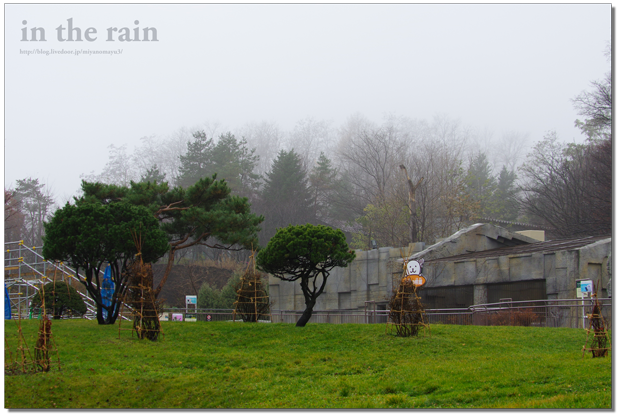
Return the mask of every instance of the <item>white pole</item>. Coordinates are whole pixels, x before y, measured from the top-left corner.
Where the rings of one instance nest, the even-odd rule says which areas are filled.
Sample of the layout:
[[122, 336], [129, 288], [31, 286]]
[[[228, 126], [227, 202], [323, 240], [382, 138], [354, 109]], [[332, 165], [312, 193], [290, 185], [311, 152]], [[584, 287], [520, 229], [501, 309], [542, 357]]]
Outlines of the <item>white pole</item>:
[[584, 291], [581, 295], [582, 303], [582, 307], [583, 325], [583, 329], [586, 329], [585, 312]]

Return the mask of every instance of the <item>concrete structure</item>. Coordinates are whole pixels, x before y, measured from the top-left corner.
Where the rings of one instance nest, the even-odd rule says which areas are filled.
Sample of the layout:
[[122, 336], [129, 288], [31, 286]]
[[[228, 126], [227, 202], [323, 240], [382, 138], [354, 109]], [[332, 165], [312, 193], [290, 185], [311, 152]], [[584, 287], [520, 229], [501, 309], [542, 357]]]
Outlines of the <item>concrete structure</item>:
[[533, 238], [539, 241], [545, 241], [545, 231], [543, 230], [522, 230], [520, 231], [515, 231], [518, 233], [522, 235], [529, 236], [527, 237]]
[[[428, 293], [432, 289], [461, 287], [462, 291], [469, 287], [472, 291], [472, 298], [463, 305], [494, 303], [503, 298], [510, 298], [516, 300], [559, 299], [576, 299], [576, 281], [588, 278], [600, 285], [599, 297], [607, 297], [607, 285], [609, 281], [609, 272], [606, 268], [611, 246], [611, 236], [547, 241], [520, 245], [516, 247], [504, 248], [440, 257], [435, 257], [432, 251], [419, 253], [413, 256], [431, 260], [425, 262], [423, 275], [428, 279], [424, 290]], [[490, 295], [490, 289], [494, 289], [493, 296]]]
[[[611, 237], [595, 237], [567, 240], [542, 241], [490, 224], [474, 224], [435, 244], [427, 247], [421, 242], [402, 248], [381, 248], [369, 251], [357, 251], [355, 261], [346, 268], [335, 268], [330, 274], [324, 293], [318, 298], [315, 310], [341, 310], [364, 309], [366, 301], [386, 301], [391, 297], [394, 280], [399, 280], [402, 272], [403, 258], [425, 260], [422, 273], [427, 281], [420, 294], [428, 308], [466, 307], [476, 304], [491, 303], [503, 298], [518, 300], [545, 299], [571, 299], [576, 297], [576, 280], [588, 278], [601, 283], [603, 291], [598, 294], [605, 298], [609, 274], [606, 268], [611, 246]], [[302, 310], [306, 308], [299, 283], [282, 281], [270, 276], [269, 287], [273, 310]]]

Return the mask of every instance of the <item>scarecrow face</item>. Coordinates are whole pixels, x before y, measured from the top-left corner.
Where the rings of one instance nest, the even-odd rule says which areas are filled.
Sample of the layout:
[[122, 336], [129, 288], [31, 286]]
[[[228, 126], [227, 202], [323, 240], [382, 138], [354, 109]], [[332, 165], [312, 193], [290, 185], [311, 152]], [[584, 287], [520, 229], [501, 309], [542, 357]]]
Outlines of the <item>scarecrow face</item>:
[[407, 263], [407, 275], [419, 275], [421, 270], [420, 265], [417, 261], [412, 260]]

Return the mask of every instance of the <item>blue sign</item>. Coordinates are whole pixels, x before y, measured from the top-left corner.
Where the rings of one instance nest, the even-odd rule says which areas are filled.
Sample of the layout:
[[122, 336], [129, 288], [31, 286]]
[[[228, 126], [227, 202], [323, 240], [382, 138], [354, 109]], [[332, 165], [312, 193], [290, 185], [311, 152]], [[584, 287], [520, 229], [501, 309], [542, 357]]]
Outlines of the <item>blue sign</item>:
[[590, 280], [586, 280], [588, 281], [584, 281], [580, 282], [580, 289], [582, 293], [589, 293], [593, 291], [592, 287], [593, 285], [592, 281]]

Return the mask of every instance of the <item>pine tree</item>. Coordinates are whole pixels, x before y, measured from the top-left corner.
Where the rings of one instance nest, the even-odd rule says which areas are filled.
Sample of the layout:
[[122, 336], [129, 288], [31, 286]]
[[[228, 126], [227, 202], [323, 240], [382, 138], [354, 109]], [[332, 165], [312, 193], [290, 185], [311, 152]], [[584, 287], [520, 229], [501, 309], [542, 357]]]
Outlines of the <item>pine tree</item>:
[[200, 178], [212, 175], [213, 162], [210, 157], [211, 152], [214, 146], [213, 139], [207, 139], [205, 131], [200, 131], [193, 134], [195, 141], [187, 143], [187, 154], [179, 156], [181, 164], [179, 168], [179, 176], [177, 179], [177, 184], [182, 187], [188, 187], [194, 185]]
[[328, 159], [322, 151], [310, 174], [309, 179], [313, 205], [315, 209], [315, 218], [325, 221], [332, 217], [331, 200], [334, 193], [338, 174], [338, 170], [333, 167], [329, 158]]
[[497, 182], [493, 175], [485, 153], [480, 152], [471, 160], [466, 177], [466, 186], [465, 191], [473, 201], [478, 202], [480, 206], [480, 211], [479, 215], [487, 216], [491, 215], [489, 206], [493, 194], [497, 187]]
[[161, 173], [157, 165], [156, 164], [149, 168], [146, 172], [146, 173], [141, 176], [140, 182], [153, 182], [160, 183], [160, 184], [164, 182], [166, 175], [165, 173]]
[[314, 215], [314, 207], [308, 183], [307, 175], [303, 167], [301, 159], [293, 150], [287, 151], [281, 151], [272, 165], [271, 171], [267, 173], [262, 194], [262, 212], [265, 217], [261, 243], [265, 243], [275, 234], [276, 228], [281, 228], [290, 225], [294, 225], [317, 222]]
[[21, 180], [17, 180], [17, 186], [12, 197], [18, 202], [18, 206], [24, 218], [22, 237], [26, 240], [29, 245], [36, 246], [41, 245], [44, 232], [44, 224], [50, 216], [55, 204], [55, 202], [50, 192], [46, 189], [44, 184], [40, 184], [38, 179], [29, 178]]
[[188, 187], [195, 184], [200, 178], [212, 176], [216, 173], [218, 178], [226, 181], [231, 190], [232, 194], [242, 196], [249, 196], [259, 187], [259, 176], [254, 171], [259, 158], [253, 149], [249, 149], [245, 139], [238, 140], [231, 132], [219, 136], [217, 143], [211, 139], [207, 140], [205, 131], [200, 131], [193, 134], [195, 141], [188, 143], [188, 149], [185, 155], [180, 156], [181, 165], [179, 169], [180, 174], [176, 182], [182, 187]]
[[235, 136], [229, 132], [220, 136], [218, 142], [214, 147], [210, 154], [210, 158], [213, 163], [212, 169], [218, 174], [218, 178], [225, 180], [231, 189], [233, 194], [244, 196], [249, 196], [258, 188], [259, 182], [259, 176], [253, 172], [260, 157], [254, 154], [254, 149], [249, 150], [246, 139], [237, 140]]
[[492, 217], [507, 221], [516, 221], [519, 213], [519, 203], [517, 199], [516, 175], [513, 171], [509, 171], [504, 165], [498, 177], [497, 188], [493, 194], [490, 209]]

